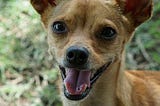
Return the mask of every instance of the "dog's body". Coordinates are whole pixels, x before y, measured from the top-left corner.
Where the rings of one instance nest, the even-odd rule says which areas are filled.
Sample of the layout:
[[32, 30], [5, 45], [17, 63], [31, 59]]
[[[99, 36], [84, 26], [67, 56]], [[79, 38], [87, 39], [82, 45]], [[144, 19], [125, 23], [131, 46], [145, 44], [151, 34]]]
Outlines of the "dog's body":
[[62, 101], [64, 106], [160, 106], [160, 72], [129, 71], [124, 71], [124, 50], [126, 43], [132, 38], [135, 28], [145, 21], [150, 18], [152, 9], [152, 0], [31, 0], [32, 5], [37, 11], [41, 15], [42, 21], [49, 34], [48, 39], [50, 51], [60, 68], [62, 76], [61, 85], [60, 83]]

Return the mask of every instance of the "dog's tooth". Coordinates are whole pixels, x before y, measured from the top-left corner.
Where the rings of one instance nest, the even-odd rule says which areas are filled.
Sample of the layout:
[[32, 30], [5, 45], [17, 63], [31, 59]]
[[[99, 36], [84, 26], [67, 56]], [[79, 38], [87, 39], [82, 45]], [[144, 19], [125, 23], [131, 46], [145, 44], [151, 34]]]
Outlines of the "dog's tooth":
[[66, 75], [68, 75], [69, 71], [68, 67], [67, 69], [66, 67]]

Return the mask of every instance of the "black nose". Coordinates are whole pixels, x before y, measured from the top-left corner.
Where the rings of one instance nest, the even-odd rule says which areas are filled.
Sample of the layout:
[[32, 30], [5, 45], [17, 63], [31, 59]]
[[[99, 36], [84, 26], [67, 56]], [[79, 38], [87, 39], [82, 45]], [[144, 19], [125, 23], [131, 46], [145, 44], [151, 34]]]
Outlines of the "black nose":
[[72, 66], [81, 66], [86, 64], [88, 60], [89, 54], [88, 50], [86, 48], [82, 47], [73, 46], [71, 47], [68, 49], [67, 48], [66, 57], [67, 63], [68, 63]]

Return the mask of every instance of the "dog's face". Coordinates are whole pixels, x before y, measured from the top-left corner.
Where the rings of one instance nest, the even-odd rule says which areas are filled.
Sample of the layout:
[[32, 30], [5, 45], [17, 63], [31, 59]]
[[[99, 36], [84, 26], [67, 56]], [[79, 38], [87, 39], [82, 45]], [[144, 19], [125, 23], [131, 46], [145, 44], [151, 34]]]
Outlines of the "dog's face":
[[89, 93], [91, 88], [95, 82], [100, 76], [110, 65], [115, 59], [120, 59], [125, 45], [132, 36], [132, 34], [136, 27], [148, 19], [151, 15], [152, 4], [150, 0], [96, 0], [35, 0], [31, 0], [31, 3], [41, 16], [43, 24], [48, 32], [49, 49], [57, 63], [60, 68], [62, 76], [64, 87], [64, 93], [67, 98], [71, 100], [80, 100], [86, 97]]

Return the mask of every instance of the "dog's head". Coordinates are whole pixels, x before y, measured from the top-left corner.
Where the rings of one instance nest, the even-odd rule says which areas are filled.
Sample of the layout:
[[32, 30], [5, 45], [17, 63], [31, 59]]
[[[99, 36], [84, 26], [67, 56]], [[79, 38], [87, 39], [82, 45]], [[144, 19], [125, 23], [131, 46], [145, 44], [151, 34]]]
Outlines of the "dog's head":
[[84, 98], [89, 94], [90, 90], [94, 83], [100, 76], [110, 65], [115, 59], [120, 59], [122, 53], [125, 45], [129, 40], [131, 38], [135, 28], [145, 21], [150, 18], [151, 14], [152, 6], [152, 0], [30, 0], [33, 6], [41, 16], [42, 21], [49, 35], [48, 36], [49, 48], [52, 54], [61, 70], [64, 87], [64, 93], [67, 98], [71, 100], [80, 100]]

